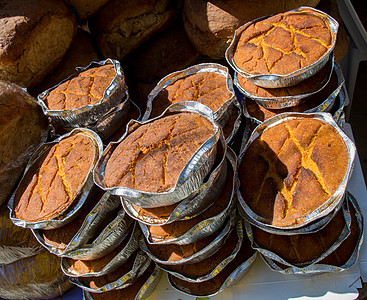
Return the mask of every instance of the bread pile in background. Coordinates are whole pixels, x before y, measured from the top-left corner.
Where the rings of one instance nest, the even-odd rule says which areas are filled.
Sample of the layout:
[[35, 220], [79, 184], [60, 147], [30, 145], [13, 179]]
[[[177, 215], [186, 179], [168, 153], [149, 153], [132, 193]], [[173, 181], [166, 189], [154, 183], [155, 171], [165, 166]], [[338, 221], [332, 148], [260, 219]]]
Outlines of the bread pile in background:
[[[139, 120], [146, 110], [148, 95], [162, 78], [171, 73], [202, 63], [218, 63], [226, 66], [225, 53], [237, 28], [247, 22], [259, 17], [287, 11], [302, 6], [320, 7], [337, 18], [336, 1], [320, 0], [300, 1], [223, 1], [113, 0], [5, 0], [0, 5], [0, 204], [8, 202], [20, 182], [33, 180], [27, 177], [22, 179], [25, 169], [38, 170], [36, 165], [27, 165], [35, 150], [45, 142], [52, 142], [67, 135], [78, 126], [73, 115], [65, 117], [72, 127], [46, 117], [36, 99], [41, 93], [56, 86], [74, 74], [75, 96], [83, 89], [94, 95], [92, 89], [95, 78], [91, 75], [93, 83], [85, 85], [77, 77], [75, 68], [108, 59], [122, 66], [121, 99], [109, 110], [89, 124], [89, 117], [84, 119], [86, 127], [100, 135], [94, 146], [105, 149], [109, 142], [119, 140], [124, 133], [131, 134], [139, 125], [133, 122], [126, 126], [131, 119]], [[87, 299], [108, 296], [100, 293], [106, 284], [117, 284], [121, 289], [113, 291], [123, 297], [148, 296], [159, 280], [160, 272], [151, 258], [156, 246], [159, 253], [171, 256], [177, 249], [183, 259], [216, 240], [218, 235], [223, 239], [212, 255], [186, 264], [170, 264], [160, 267], [170, 273], [170, 281], [175, 288], [192, 295], [202, 296], [214, 294], [222, 290], [235, 279], [229, 276], [233, 271], [247, 269], [253, 261], [253, 252], [235, 208], [231, 203], [236, 186], [230, 179], [237, 180], [236, 157], [240, 152], [243, 133], [248, 122], [243, 121], [231, 145], [236, 152], [226, 156], [226, 144], [217, 146], [218, 156], [213, 155], [214, 162], [202, 183], [213, 180], [216, 165], [226, 164], [220, 183], [211, 190], [218, 198], [205, 206], [198, 201], [195, 215], [181, 211], [182, 204], [148, 207], [130, 204], [116, 196], [110, 190], [105, 194], [96, 186], [91, 169], [86, 180], [77, 187], [83, 192], [72, 192], [72, 202], [61, 208], [47, 207], [55, 216], [41, 220], [33, 215], [23, 223], [18, 220], [19, 215], [11, 215], [14, 224], [33, 229], [17, 227], [10, 221], [5, 203], [1, 207], [0, 248], [6, 249], [6, 259], [0, 264], [7, 281], [0, 279], [0, 298], [50, 298], [61, 294], [71, 286], [65, 274], [70, 277], [73, 283], [83, 288]], [[220, 220], [222, 227], [215, 227], [216, 236], [206, 233], [194, 243], [150, 245], [147, 237], [157, 241], [182, 236], [197, 224], [227, 211], [225, 220]], [[71, 146], [55, 158], [58, 169], [56, 176], [65, 184], [64, 163], [74, 146], [72, 141]], [[341, 27], [335, 51], [335, 61], [340, 60], [346, 52], [347, 44], [346, 34]], [[225, 256], [227, 269], [219, 269], [220, 276], [208, 275]], [[160, 226], [159, 222], [170, 218], [174, 213], [182, 213], [182, 219]], [[57, 89], [63, 95], [72, 88], [68, 80]], [[154, 166], [149, 172], [155, 174], [160, 170], [152, 159], [148, 163]], [[44, 153], [40, 152], [31, 162], [46, 159]], [[56, 183], [66, 194], [70, 194], [67, 186]], [[124, 212], [141, 216], [134, 221]], [[161, 220], [157, 223], [140, 222], [145, 219]], [[40, 184], [34, 193], [44, 193]], [[76, 163], [72, 168], [76, 168], [80, 159], [72, 155]], [[241, 124], [234, 121], [226, 120], [235, 127]], [[126, 181], [135, 181], [135, 174], [131, 175]], [[103, 98], [105, 86], [97, 94]], [[43, 200], [37, 204], [42, 211], [44, 205]], [[110, 129], [105, 136], [101, 127]], [[196, 283], [197, 278], [209, 284]], [[24, 287], [23, 291], [13, 287], [20, 285]], [[142, 181], [148, 188], [151, 182]], [[199, 274], [194, 271], [198, 268], [203, 269]], [[177, 166], [172, 159], [172, 170]], [[42, 182], [42, 176], [33, 181]], [[193, 92], [192, 100], [199, 96]], [[244, 261], [233, 260], [241, 256]], [[34, 214], [33, 207], [27, 213]], [[217, 88], [210, 85], [211, 92]], [[191, 194], [186, 201], [194, 199]], [[74, 274], [73, 269], [83, 274]], [[140, 147], [139, 152], [147, 150]]]

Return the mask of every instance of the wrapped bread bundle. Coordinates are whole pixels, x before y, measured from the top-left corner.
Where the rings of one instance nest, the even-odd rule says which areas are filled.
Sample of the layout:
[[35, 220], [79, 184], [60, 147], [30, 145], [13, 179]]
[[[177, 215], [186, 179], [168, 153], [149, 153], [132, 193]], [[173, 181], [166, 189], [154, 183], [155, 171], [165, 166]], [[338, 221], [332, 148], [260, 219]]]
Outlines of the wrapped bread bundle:
[[0, 79], [15, 82], [26, 87], [33, 87], [40, 83], [45, 76], [55, 68], [67, 51], [73, 39], [76, 29], [75, 17], [66, 5], [60, 0], [51, 1], [45, 0], [33, 0], [24, 2], [20, 0], [7, 0], [2, 2], [2, 6], [0, 14]]
[[213, 111], [214, 117], [219, 124], [224, 126], [229, 118], [230, 111], [229, 109], [237, 100], [233, 88], [232, 79], [227, 68], [221, 65], [208, 63], [196, 65], [183, 70], [172, 73], [164, 77], [151, 92], [148, 96], [147, 108], [142, 120], [159, 116], [167, 107], [173, 103], [184, 101], [193, 101], [201, 103], [207, 106]]
[[226, 52], [226, 59], [234, 70], [252, 81], [257, 85], [270, 88], [276, 88], [294, 85], [318, 72], [327, 62], [334, 49], [338, 27], [338, 23], [330, 16], [320, 11], [307, 7], [300, 8], [266, 18], [260, 18], [245, 24], [236, 30], [234, 37]]
[[248, 221], [267, 231], [280, 229], [285, 231], [300, 228], [340, 208], [344, 198], [346, 184], [350, 177], [355, 155], [355, 147], [353, 143], [336, 124], [330, 114], [322, 113], [309, 114], [287, 113], [272, 118], [257, 126], [240, 155], [238, 168], [240, 184], [238, 196]]
[[62, 272], [60, 266], [60, 258], [43, 249], [39, 254], [29, 257], [21, 259], [9, 264], [0, 265], [0, 297], [7, 299], [42, 299], [58, 297], [65, 292], [72, 286], [67, 277]]
[[205, 180], [193, 196], [185, 199], [175, 204], [149, 208], [140, 207], [126, 200], [122, 197], [120, 197], [123, 207], [130, 216], [135, 219], [143, 226], [143, 224], [156, 226], [160, 226], [181, 220], [189, 220], [196, 217], [213, 204], [220, 194], [226, 182], [228, 164], [228, 160], [232, 163], [235, 159], [234, 155], [228, 154], [230, 158], [226, 159], [227, 153], [231, 149], [225, 147], [225, 143], [221, 137], [219, 144], [217, 144], [217, 156], [213, 167], [206, 181]]
[[0, 204], [2, 204], [10, 195], [18, 180], [21, 176], [28, 161], [39, 145], [46, 141], [48, 133], [48, 119], [44, 116], [41, 108], [37, 103], [34, 98], [17, 85], [6, 81], [0, 81], [0, 157], [0, 183], [1, 187], [0, 196]]
[[[35, 152], [22, 179], [12, 197], [9, 203], [12, 221], [17, 225], [24, 227], [39, 228], [57, 228], [67, 223], [74, 213], [75, 215], [86, 200], [89, 193], [93, 187], [92, 174], [92, 170], [102, 151], [102, 143], [99, 137], [94, 132], [87, 129], [75, 129], [69, 134], [65, 135], [54, 141], [43, 145]], [[78, 201], [76, 205], [65, 217], [64, 213], [74, 204], [77, 199]], [[57, 219], [62, 215], [62, 220]]]
[[162, 117], [141, 123], [134, 122], [135, 128], [116, 143], [111, 143], [105, 150], [94, 171], [94, 181], [102, 188], [110, 191], [141, 207], [157, 207], [176, 203], [195, 193], [214, 164], [216, 153], [216, 145], [222, 133], [218, 126], [211, 117], [211, 113], [207, 107], [203, 106], [201, 111], [186, 105], [176, 105], [170, 107]]
[[126, 101], [126, 91], [125, 78], [119, 62], [108, 58], [107, 60], [99, 62], [91, 62], [87, 67], [78, 69], [79, 71], [75, 73], [55, 86], [41, 93], [38, 97], [39, 104], [41, 104], [46, 115], [61, 126], [68, 128], [88, 127], [98, 121], [100, 117], [107, 113], [114, 107], [123, 101]]

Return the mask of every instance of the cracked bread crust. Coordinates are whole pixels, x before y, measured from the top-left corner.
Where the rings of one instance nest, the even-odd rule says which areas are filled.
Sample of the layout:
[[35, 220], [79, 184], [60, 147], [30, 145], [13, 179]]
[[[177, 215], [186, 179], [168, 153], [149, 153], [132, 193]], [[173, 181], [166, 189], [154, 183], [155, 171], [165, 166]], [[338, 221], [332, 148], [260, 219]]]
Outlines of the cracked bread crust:
[[235, 50], [234, 57], [234, 62], [239, 68], [245, 72], [253, 75], [260, 74], [271, 74], [286, 75], [308, 66], [314, 63], [324, 56], [333, 45], [335, 40], [336, 36], [332, 34], [330, 27], [326, 20], [315, 14], [307, 10], [303, 10], [298, 12], [292, 11], [276, 15], [261, 21], [252, 24], [242, 32]]
[[115, 77], [116, 73], [113, 64], [108, 64], [102, 66], [91, 68], [78, 74], [79, 75], [61, 84], [51, 91], [44, 100], [45, 103], [50, 110], [58, 110], [77, 109], [84, 106], [97, 104], [102, 100], [104, 93]]
[[257, 138], [253, 141], [245, 153], [239, 167], [240, 190], [244, 200], [253, 212], [262, 217], [265, 223], [285, 227], [294, 225], [300, 222], [309, 214], [325, 203], [339, 187], [345, 176], [349, 162], [348, 153], [345, 143], [337, 131], [330, 125], [323, 121], [309, 118], [301, 119], [297, 118], [283, 122], [267, 129]]
[[94, 164], [96, 150], [93, 142], [90, 137], [83, 134], [76, 134], [63, 139], [56, 144], [38, 160], [38, 163], [34, 164], [23, 179], [18, 189], [14, 202], [14, 213], [17, 218], [29, 222], [36, 222], [51, 219], [58, 215], [71, 205], [82, 187], [86, 179]]
[[170, 104], [182, 101], [197, 101], [209, 107], [212, 111], [216, 111], [227, 101], [233, 96], [229, 90], [228, 91], [226, 77], [220, 74], [213, 72], [200, 72], [178, 80], [164, 88], [153, 101], [153, 105], [151, 118], [158, 117]]
[[214, 134], [213, 125], [204, 117], [195, 113], [180, 113], [165, 117], [143, 125], [127, 136], [114, 150], [106, 164], [104, 178], [104, 184], [108, 187], [125, 187], [143, 191], [155, 193], [164, 192], [174, 187], [179, 176], [182, 170], [195, 152], [204, 142]]

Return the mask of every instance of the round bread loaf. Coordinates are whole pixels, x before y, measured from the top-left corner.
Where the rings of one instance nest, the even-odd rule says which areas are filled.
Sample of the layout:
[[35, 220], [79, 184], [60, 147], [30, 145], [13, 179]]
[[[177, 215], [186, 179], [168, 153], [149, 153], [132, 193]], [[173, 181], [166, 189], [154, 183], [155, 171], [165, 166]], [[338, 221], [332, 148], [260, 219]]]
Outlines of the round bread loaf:
[[323, 121], [311, 118], [293, 118], [267, 128], [253, 141], [245, 151], [239, 167], [240, 191], [245, 202], [254, 213], [261, 217], [264, 223], [285, 227], [294, 225], [303, 221], [306, 216], [317, 209], [330, 199], [342, 182], [347, 172], [349, 161], [349, 156], [346, 144], [343, 139], [334, 127]]
[[268, 18], [252, 23], [241, 32], [234, 51], [233, 60], [237, 67], [248, 74], [254, 75], [259, 74], [269, 74], [286, 75], [308, 66], [316, 62], [324, 56], [334, 46], [336, 35], [332, 31], [324, 14], [316, 13], [309, 9], [303, 9], [298, 11], [290, 11], [272, 16]]
[[91, 31], [95, 37], [100, 51], [105, 58], [109, 58], [121, 60], [129, 53], [136, 48], [143, 42], [170, 23], [173, 19], [179, 1], [157, 0], [145, 0], [137, 2], [134, 0], [127, 0], [123, 1], [117, 0], [113, 0], [103, 7], [89, 23]]
[[158, 119], [150, 123], [144, 124], [123, 139], [114, 150], [107, 161], [104, 174], [104, 184], [108, 187], [125, 187], [143, 191], [155, 193], [164, 192], [174, 187], [182, 170], [189, 161], [194, 152], [208, 139], [214, 134], [213, 125], [204, 117], [195, 113], [180, 113]]
[[40, 144], [46, 140], [48, 127], [48, 120], [44, 115], [41, 108], [31, 96], [17, 85], [0, 80], [0, 186], [2, 187], [0, 193], [0, 205], [7, 199], [22, 173], [30, 157]]
[[285, 1], [287, 0], [275, 1], [268, 0], [259, 2], [255, 0], [242, 1], [240, 0], [185, 0], [183, 14], [185, 29], [192, 43], [201, 54], [207, 55], [214, 59], [219, 59], [224, 58], [224, 54], [232, 39], [236, 29], [242, 25], [258, 17], [270, 15], [294, 9], [300, 6], [308, 6], [315, 7], [319, 2], [319, 0], [299, 0]]
[[0, 19], [0, 79], [12, 81], [27, 87], [33, 87], [40, 83], [45, 76], [52, 71], [61, 60], [69, 47], [74, 35], [76, 28], [75, 18], [69, 9], [62, 1], [58, 0], [51, 1], [45, 0], [31, 0], [27, 1], [15, 0], [5, 0], [1, 2]]

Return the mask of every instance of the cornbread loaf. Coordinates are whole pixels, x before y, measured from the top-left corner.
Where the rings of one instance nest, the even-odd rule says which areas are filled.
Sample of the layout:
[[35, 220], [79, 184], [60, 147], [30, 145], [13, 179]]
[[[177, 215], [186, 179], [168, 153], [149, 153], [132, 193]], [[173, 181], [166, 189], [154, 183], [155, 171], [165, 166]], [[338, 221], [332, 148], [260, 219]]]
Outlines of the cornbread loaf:
[[41, 156], [26, 174], [17, 190], [14, 202], [14, 213], [15, 217], [28, 222], [35, 222], [50, 219], [58, 215], [70, 206], [79, 192], [94, 165], [96, 154], [96, 150], [93, 142], [91, 138], [84, 134], [78, 133], [60, 140]]
[[46, 140], [48, 128], [48, 120], [44, 115], [41, 108], [37, 103], [35, 99], [17, 85], [12, 83], [0, 80], [0, 183], [1, 187], [0, 196], [0, 204], [7, 200], [21, 175], [30, 157], [40, 144]]
[[245, 202], [253, 212], [262, 218], [263, 222], [277, 226], [288, 227], [302, 222], [303, 218], [325, 203], [335, 193], [345, 176], [349, 161], [346, 145], [339, 133], [329, 124], [321, 120], [310, 118], [293, 118], [266, 129], [254, 140], [246, 150], [239, 167], [240, 192]]
[[321, 70], [314, 75], [297, 84], [293, 86], [281, 88], [266, 88], [255, 85], [252, 81], [243, 76], [238, 73], [236, 74], [238, 83], [243, 89], [245, 91], [252, 96], [257, 97], [269, 98], [278, 97], [283, 97], [301, 95], [313, 93], [321, 89], [325, 84], [328, 76], [331, 69], [330, 64], [326, 64]]
[[[178, 265], [165, 265], [163, 269], [181, 274], [182, 275], [189, 278], [194, 279], [207, 275], [214, 271], [221, 262], [232, 254], [235, 249], [238, 242], [238, 236], [236, 230], [232, 230], [223, 246], [219, 250], [209, 257], [199, 262], [190, 264]], [[247, 243], [247, 247], [251, 247], [247, 238], [243, 243]], [[220, 273], [214, 273], [213, 276], [215, 276]]]
[[333, 47], [336, 36], [331, 30], [326, 18], [319, 14], [313, 13], [308, 8], [297, 12], [291, 11], [275, 15], [264, 20], [256, 22], [245, 29], [241, 34], [234, 51], [233, 59], [238, 68], [247, 73], [252, 75], [261, 74], [271, 74], [286, 75], [308, 66], [314, 63], [320, 59]]
[[47, 250], [43, 249], [39, 254], [18, 260], [12, 263], [0, 265], [0, 297], [7, 299], [47, 299], [56, 298], [73, 286], [69, 281], [67, 276], [62, 273], [60, 266], [60, 258], [55, 255], [49, 253]]
[[320, 264], [326, 264], [336, 266], [342, 266], [346, 264], [351, 257], [360, 239], [360, 230], [356, 216], [355, 210], [353, 206], [349, 204], [351, 219], [350, 233], [348, 237], [330, 254], [321, 261], [320, 260]]
[[9, 212], [4, 202], [4, 204], [0, 206], [0, 250], [1, 248], [0, 257], [0, 265], [5, 264], [10, 264], [20, 259], [33, 256], [41, 252], [43, 248], [34, 237], [31, 230], [20, 227], [13, 224], [9, 217]]
[[294, 235], [279, 235], [266, 232], [255, 226], [251, 226], [253, 233], [253, 238], [255, 242], [260, 248], [268, 250], [276, 254], [289, 263], [298, 267], [309, 265], [324, 254], [339, 238], [345, 225], [344, 217], [342, 211], [339, 211], [338, 213], [324, 228], [319, 231], [314, 233]]
[[98, 11], [94, 18], [90, 19], [89, 24], [92, 34], [95, 38], [100, 51], [105, 58], [113, 58], [121, 61], [126, 55], [130, 53], [146, 40], [156, 33], [170, 24], [174, 19], [179, 1], [174, 3], [167, 0], [143, 0], [138, 3], [134, 0], [129, 0], [123, 1], [117, 0], [113, 0], [108, 2], [105, 6]]
[[56, 85], [76, 72], [76, 67], [82, 67], [87, 66], [90, 62], [95, 61], [101, 61], [94, 47], [91, 39], [91, 35], [86, 31], [78, 27], [76, 34], [67, 52], [63, 58], [60, 64], [49, 74], [43, 79], [41, 83], [31, 90], [29, 92], [36, 97], [37, 95], [50, 88]]
[[[208, 296], [213, 294], [219, 291], [224, 283], [233, 271], [248, 260], [255, 252], [251, 247], [248, 242], [244, 242], [241, 247], [235, 258], [218, 274], [216, 276], [209, 280], [196, 283], [185, 281], [181, 279], [177, 278], [170, 274], [169, 275], [169, 280], [173, 283], [175, 287], [186, 293], [197, 296]], [[236, 279], [242, 275], [236, 275]], [[249, 264], [245, 269], [246, 269], [251, 265]]]
[[162, 261], [172, 262], [175, 261], [179, 261], [189, 257], [202, 250], [210, 244], [217, 236], [221, 229], [214, 233], [209, 236], [190, 244], [179, 245], [175, 244], [168, 244], [164, 245], [156, 244], [147, 244], [149, 251], [157, 258]]
[[147, 226], [150, 236], [151, 240], [154, 242], [158, 242], [172, 239], [180, 237], [196, 225], [201, 222], [208, 219], [218, 215], [226, 209], [231, 199], [233, 185], [232, 184], [233, 176], [233, 172], [229, 167], [227, 178], [222, 191], [217, 197], [213, 199], [214, 203], [207, 209], [202, 213], [195, 217], [189, 220], [182, 221], [178, 221], [167, 224], [160, 226]]
[[260, 121], [264, 121], [278, 114], [286, 112], [306, 112], [306, 111], [316, 107], [321, 104], [337, 89], [338, 85], [338, 78], [336, 72], [334, 71], [331, 76], [330, 80], [326, 86], [318, 92], [308, 97], [299, 105], [282, 109], [269, 109], [262, 106], [258, 104], [253, 100], [246, 98], [245, 104], [248, 114]]
[[115, 77], [116, 73], [113, 64], [107, 64], [101, 66], [90, 68], [78, 74], [77, 76], [70, 79], [59, 85], [54, 89], [50, 91], [48, 95], [44, 99], [46, 106], [51, 110], [58, 110], [77, 109], [87, 105], [93, 105], [98, 103], [102, 100], [105, 91]]
[[108, 187], [113, 187], [118, 186], [131, 188], [148, 192], [164, 192], [174, 187], [180, 173], [195, 151], [210, 137], [214, 134], [213, 126], [208, 120], [199, 114], [191, 113], [179, 113], [177, 114], [168, 116], [143, 125], [123, 139], [113, 151], [106, 164], [104, 178], [104, 184]]
[[0, 79], [18, 83], [23, 86], [30, 87], [36, 86], [59, 63], [69, 47], [76, 30], [76, 24], [74, 16], [65, 4], [59, 0], [52, 1], [44, 0], [32, 0], [28, 1], [14, 0], [5, 0], [1, 2], [0, 23]]
[[199, 72], [177, 80], [173, 83], [167, 86], [154, 98], [153, 103], [152, 112], [150, 118], [158, 117], [170, 104], [182, 101], [197, 101], [209, 107], [212, 111], [216, 111], [227, 101], [233, 96], [227, 87], [227, 80], [224, 75], [213, 72]]
[[84, 286], [89, 287], [93, 289], [98, 289], [105, 285], [109, 283], [111, 283], [117, 280], [132, 270], [138, 252], [133, 253], [126, 262], [116, 270], [112, 272], [102, 276], [82, 277], [79, 278], [79, 280]]
[[146, 282], [152, 274], [154, 272], [155, 264], [156, 263], [152, 262], [142, 276], [138, 278], [138, 280], [131, 285], [125, 288], [121, 289], [117, 289], [102, 293], [89, 293], [89, 296], [93, 299], [100, 300], [98, 299], [105, 300], [110, 300], [108, 299], [114, 300], [119, 299], [130, 300], [134, 300], [141, 289], [146, 283]]
[[63, 0], [67, 3], [73, 6], [77, 12], [79, 17], [83, 20], [88, 18], [95, 14], [102, 6], [106, 4], [109, 0]]
[[200, 53], [209, 56], [213, 59], [219, 59], [224, 58], [226, 48], [228, 47], [233, 37], [235, 30], [242, 25], [256, 18], [286, 11], [302, 6], [310, 6], [315, 7], [319, 2], [319, 0], [296, 0], [288, 1], [284, 0], [278, 1], [271, 1], [267, 0], [260, 3], [255, 0], [242, 1], [236, 0], [184, 0], [183, 16], [185, 28], [188, 36], [192, 43]]

